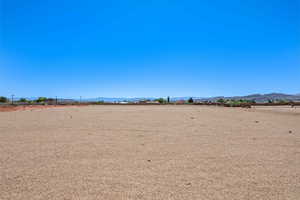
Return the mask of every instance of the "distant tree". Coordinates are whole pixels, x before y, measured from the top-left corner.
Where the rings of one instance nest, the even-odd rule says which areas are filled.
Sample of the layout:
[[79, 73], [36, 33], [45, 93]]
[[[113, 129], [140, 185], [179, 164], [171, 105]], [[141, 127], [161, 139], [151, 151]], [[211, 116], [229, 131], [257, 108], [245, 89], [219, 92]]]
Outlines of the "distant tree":
[[154, 101], [157, 101], [161, 104], [165, 103], [167, 101], [163, 98], [159, 98]]
[[273, 100], [269, 99], [268, 98], [268, 103], [273, 103]]
[[23, 98], [20, 98], [19, 101], [20, 102], [24, 103], [27, 102], [27, 99]]
[[246, 100], [230, 100], [225, 103], [229, 104], [231, 106], [238, 106], [242, 104], [246, 103]]
[[254, 102], [255, 104], [255, 100], [254, 100], [240, 99], [239, 102], [242, 103], [253, 103]]
[[47, 101], [47, 98], [45, 97], [39, 97], [36, 101], [37, 103], [41, 103]]
[[2, 96], [0, 96], [0, 103], [4, 103], [8, 102], [8, 99], [6, 97]]
[[188, 99], [188, 103], [193, 103], [194, 101], [192, 97]]
[[222, 98], [221, 98], [216, 101], [219, 103], [224, 104], [225, 102], [226, 101]]
[[167, 102], [170, 103], [170, 97], [168, 95], [167, 100]]

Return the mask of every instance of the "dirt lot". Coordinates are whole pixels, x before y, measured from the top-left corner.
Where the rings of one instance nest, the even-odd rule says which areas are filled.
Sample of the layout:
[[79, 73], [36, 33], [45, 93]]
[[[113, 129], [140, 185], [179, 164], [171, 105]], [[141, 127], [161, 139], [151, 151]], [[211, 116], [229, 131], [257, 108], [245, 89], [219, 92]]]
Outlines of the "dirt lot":
[[250, 109], [197, 106], [86, 106], [84, 107], [60, 107], [48, 109], [39, 109], [0, 113], [0, 200], [26, 200], [41, 200], [54, 199], [65, 200], [74, 199], [78, 200], [111, 199], [115, 200], [124, 199], [166, 199], [241, 200], [300, 200], [300, 108], [279, 107], [255, 108]]

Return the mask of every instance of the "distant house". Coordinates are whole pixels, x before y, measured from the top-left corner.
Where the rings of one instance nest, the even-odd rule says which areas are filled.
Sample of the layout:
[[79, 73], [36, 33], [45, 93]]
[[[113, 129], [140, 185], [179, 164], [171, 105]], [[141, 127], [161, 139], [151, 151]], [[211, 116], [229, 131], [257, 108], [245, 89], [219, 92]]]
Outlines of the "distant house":
[[159, 101], [153, 100], [141, 100], [137, 103], [142, 104], [159, 104]]
[[141, 100], [137, 102], [140, 104], [146, 104], [147, 102], [147, 100]]
[[120, 102], [118, 103], [120, 104], [128, 104], [130, 102], [122, 101]]
[[194, 103], [206, 103], [208, 101], [204, 101], [200, 99], [194, 99]]
[[178, 100], [177, 99], [176, 104], [185, 104], [187, 102], [184, 100]]
[[152, 100], [154, 101], [148, 101], [145, 103], [150, 104], [160, 104], [160, 102], [158, 101]]

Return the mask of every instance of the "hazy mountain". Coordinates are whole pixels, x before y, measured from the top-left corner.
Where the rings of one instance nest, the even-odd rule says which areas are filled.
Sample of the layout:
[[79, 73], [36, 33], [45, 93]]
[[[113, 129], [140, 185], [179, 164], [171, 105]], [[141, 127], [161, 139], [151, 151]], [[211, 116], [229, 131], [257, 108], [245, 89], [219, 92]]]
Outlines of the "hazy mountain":
[[272, 93], [268, 94], [253, 94], [245, 96], [241, 96], [225, 97], [221, 96], [219, 97], [205, 98], [201, 98], [198, 100], [205, 101], [203, 100], [210, 101], [216, 101], [221, 98], [225, 99], [240, 100], [238, 99], [249, 100], [254, 100], [257, 102], [266, 102], [269, 100], [277, 100], [296, 101], [300, 101], [300, 96], [299, 94], [295, 95], [279, 93]]
[[[222, 96], [203, 98], [205, 97], [192, 97], [194, 99], [200, 101], [216, 101], [221, 98], [225, 99], [240, 100], [238, 99], [250, 100], [254, 100], [257, 102], [266, 102], [269, 100], [279, 100], [296, 101], [300, 101], [300, 94], [295, 95], [279, 93], [271, 93], [269, 94], [253, 94], [245, 96], [236, 96], [228, 97]], [[131, 98], [116, 98], [98, 97], [100, 98], [95, 98], [85, 99], [82, 101], [90, 101], [88, 102], [94, 101], [115, 102], [123, 102], [121, 101], [136, 102], [142, 100], [152, 100], [157, 99], [152, 97]], [[171, 97], [170, 100], [173, 101], [184, 100], [188, 100], [190, 97]]]
[[[240, 100], [238, 99], [249, 100], [254, 100], [257, 102], [266, 102], [269, 100], [278, 100], [295, 101], [299, 101], [300, 103], [300, 94], [296, 94], [294, 95], [290, 94], [276, 93], [270, 93], [268, 94], [253, 94], [245, 96], [237, 96], [227, 97], [223, 96], [209, 97], [192, 97], [194, 100], [201, 101], [216, 101], [221, 98], [225, 99]], [[100, 97], [98, 98], [82, 98], [81, 101], [84, 102], [96, 102], [100, 101], [109, 102], [121, 102], [125, 101], [130, 102], [137, 102], [143, 100], [154, 100], [158, 98], [150, 97], [145, 97], [129, 98], [125, 98], [127, 97], [121, 98]], [[170, 100], [173, 101], [184, 100], [188, 100], [190, 97], [170, 97]], [[77, 98], [75, 99], [68, 99], [58, 98], [59, 101], [78, 101], [81, 100]], [[38, 98], [36, 97], [29, 97], [25, 99], [31, 100], [35, 100]], [[16, 101], [20, 99], [20, 97], [14, 97], [15, 102]], [[162, 97], [166, 99], [168, 97]]]

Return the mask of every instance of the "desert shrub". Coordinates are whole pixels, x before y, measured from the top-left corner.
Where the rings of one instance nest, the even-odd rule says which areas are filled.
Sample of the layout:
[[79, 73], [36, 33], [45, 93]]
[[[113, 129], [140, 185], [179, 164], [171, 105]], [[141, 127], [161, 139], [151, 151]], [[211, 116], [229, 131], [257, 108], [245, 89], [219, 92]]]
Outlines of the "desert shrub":
[[284, 100], [280, 99], [282, 100], [278, 100], [278, 103], [283, 104], [288, 103], [288, 101]]
[[242, 103], [238, 100], [229, 100], [225, 102], [225, 104], [231, 107], [240, 105]]
[[227, 100], [225, 103], [226, 106], [235, 107], [246, 107], [250, 106], [251, 108], [251, 104], [254, 102], [251, 100], [244, 100], [242, 99], [238, 100], [230, 99], [232, 100]]

